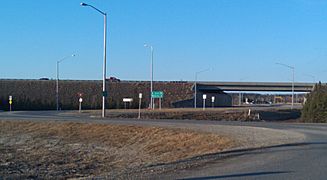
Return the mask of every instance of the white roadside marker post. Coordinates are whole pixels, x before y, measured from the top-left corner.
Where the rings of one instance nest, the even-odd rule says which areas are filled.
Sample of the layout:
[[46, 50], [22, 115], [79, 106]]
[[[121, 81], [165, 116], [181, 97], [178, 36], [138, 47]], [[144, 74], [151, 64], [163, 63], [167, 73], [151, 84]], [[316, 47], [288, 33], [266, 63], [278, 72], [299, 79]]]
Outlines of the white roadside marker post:
[[141, 117], [141, 105], [142, 97], [142, 93], [139, 93], [139, 106], [138, 119], [142, 118]]
[[12, 96], [9, 96], [9, 107], [11, 113], [12, 110]]
[[206, 94], [203, 94], [203, 110], [205, 110], [205, 104], [207, 96]]
[[83, 100], [80, 96], [79, 101], [79, 113], [81, 113], [82, 108], [82, 104]]

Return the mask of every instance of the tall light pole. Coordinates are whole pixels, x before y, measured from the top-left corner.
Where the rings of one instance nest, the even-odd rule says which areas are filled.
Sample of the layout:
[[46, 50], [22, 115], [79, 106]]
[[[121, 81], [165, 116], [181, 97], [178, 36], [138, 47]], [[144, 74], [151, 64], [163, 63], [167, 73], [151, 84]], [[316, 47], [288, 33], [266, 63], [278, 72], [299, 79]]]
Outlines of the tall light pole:
[[153, 69], [153, 63], [154, 53], [154, 49], [152, 45], [144, 44], [144, 47], [149, 47], [151, 50], [151, 65], [150, 70], [151, 68], [150, 73], [151, 78], [150, 97], [150, 105], [151, 109], [154, 109], [154, 104], [152, 95], [153, 89], [153, 72], [154, 74]]
[[59, 100], [60, 102], [59, 97], [59, 66], [61, 62], [69, 58], [70, 57], [75, 57], [75, 54], [74, 54], [70, 56], [67, 56], [57, 61], [56, 66], [56, 78], [57, 76], [56, 81], [56, 109], [58, 112], [60, 108], [59, 105]]
[[195, 73], [194, 89], [194, 108], [197, 108], [197, 78], [200, 73], [206, 72], [210, 70], [212, 68], [209, 68], [204, 70], [196, 72]]
[[104, 119], [105, 115], [105, 100], [108, 94], [107, 95], [106, 86], [106, 53], [107, 29], [107, 14], [104, 12], [98, 9], [91, 5], [84, 3], [79, 4], [82, 6], [88, 6], [92, 8], [100, 13], [104, 16], [104, 37], [103, 60], [103, 79], [102, 96], [102, 116]]
[[295, 77], [294, 73], [295, 74], [294, 70], [295, 72], [295, 67], [291, 66], [281, 63], [277, 63], [275, 64], [280, 65], [288, 68], [292, 70], [292, 102], [291, 109], [293, 109], [294, 105], [294, 75]]
[[[240, 90], [239, 95], [239, 106], [243, 105], [242, 104], [242, 98], [243, 100], [242, 96], [242, 92]], [[241, 78], [240, 81], [241, 82], [247, 78]]]

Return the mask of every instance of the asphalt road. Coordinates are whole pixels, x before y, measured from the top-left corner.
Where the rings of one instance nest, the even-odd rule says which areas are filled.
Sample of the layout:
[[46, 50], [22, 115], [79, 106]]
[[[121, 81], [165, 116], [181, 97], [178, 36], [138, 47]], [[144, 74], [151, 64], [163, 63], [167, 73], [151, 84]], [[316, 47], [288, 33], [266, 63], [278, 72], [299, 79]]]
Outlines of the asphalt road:
[[303, 133], [306, 137], [305, 141], [298, 143], [290, 143], [282, 145], [263, 148], [250, 150], [240, 150], [231, 154], [228, 158], [217, 158], [209, 163], [199, 167], [172, 172], [158, 176], [148, 177], [155, 179], [177, 179], [200, 180], [223, 179], [314, 179], [327, 179], [327, 124], [302, 124], [280, 123], [254, 122], [228, 122], [206, 121], [180, 120], [135, 120], [131, 119], [113, 120], [104, 120], [97, 118], [91, 118], [83, 116], [76, 116], [64, 114], [59, 114], [54, 111], [36, 111], [34, 112], [17, 112], [13, 113], [7, 112], [0, 112], [0, 120], [25, 120], [42, 121], [46, 120], [59, 121], [89, 122], [119, 124], [132, 124], [150, 126], [170, 126], [175, 124], [180, 126], [201, 125], [223, 125], [242, 126], [259, 127]]

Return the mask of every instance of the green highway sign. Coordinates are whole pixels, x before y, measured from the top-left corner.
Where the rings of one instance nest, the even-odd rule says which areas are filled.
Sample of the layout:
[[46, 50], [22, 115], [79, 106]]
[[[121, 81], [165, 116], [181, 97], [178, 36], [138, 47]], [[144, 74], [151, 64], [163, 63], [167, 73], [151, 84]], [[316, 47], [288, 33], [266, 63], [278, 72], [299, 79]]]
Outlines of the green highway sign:
[[102, 96], [107, 97], [108, 96], [108, 92], [107, 91], [103, 91], [102, 94]]
[[164, 91], [153, 91], [151, 95], [153, 99], [154, 98], [163, 98], [164, 93], [162, 92]]

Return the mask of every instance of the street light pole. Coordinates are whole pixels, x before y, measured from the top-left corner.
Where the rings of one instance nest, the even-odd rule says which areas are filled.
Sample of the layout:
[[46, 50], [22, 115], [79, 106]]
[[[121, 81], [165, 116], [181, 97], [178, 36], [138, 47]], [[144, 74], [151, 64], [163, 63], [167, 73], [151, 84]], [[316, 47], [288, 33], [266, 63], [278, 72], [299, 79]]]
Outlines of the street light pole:
[[294, 107], [294, 85], [295, 71], [295, 67], [280, 63], [275, 63], [277, 64], [288, 68], [292, 70], [292, 102], [291, 109], [295, 108]]
[[150, 97], [150, 105], [151, 109], [154, 109], [154, 104], [152, 95], [153, 89], [153, 73], [154, 75], [153, 68], [153, 63], [154, 53], [154, 49], [152, 45], [150, 45], [144, 44], [144, 47], [150, 47], [151, 51], [151, 65], [150, 70], [151, 68], [150, 72], [151, 76], [150, 74], [151, 78]]
[[205, 72], [210, 70], [210, 68], [200, 71], [196, 72], [195, 74], [194, 89], [194, 108], [197, 108], [197, 80], [198, 74]]
[[104, 42], [103, 63], [103, 87], [102, 91], [103, 89], [102, 102], [102, 116], [104, 119], [105, 115], [105, 100], [107, 95], [106, 88], [106, 48], [107, 32], [107, 14], [105, 13], [103, 13], [104, 17]]
[[102, 99], [102, 117], [104, 118], [106, 114], [105, 111], [105, 104], [106, 106], [105, 100], [107, 95], [106, 86], [106, 55], [107, 37], [107, 14], [104, 12], [91, 5], [85, 3], [81, 3], [81, 6], [88, 6], [92, 8], [100, 13], [104, 16], [104, 37], [103, 60], [103, 76]]
[[294, 67], [290, 68], [292, 69], [292, 110], [294, 107]]
[[59, 111], [59, 61], [57, 61], [56, 66], [56, 77], [57, 75], [56, 82], [56, 110]]
[[60, 108], [59, 105], [59, 100], [60, 102], [59, 97], [59, 67], [60, 63], [66, 59], [68, 59], [70, 57], [75, 57], [75, 54], [74, 54], [70, 56], [67, 56], [61, 59], [56, 62], [56, 109], [58, 112]]
[[194, 108], [197, 108], [197, 73], [195, 73], [195, 77], [194, 88]]
[[[243, 97], [241, 90], [239, 93], [239, 106], [243, 105], [242, 104], [243, 99], [242, 101], [243, 98], [242, 95]], [[247, 78], [241, 78], [240, 81], [241, 82]]]

